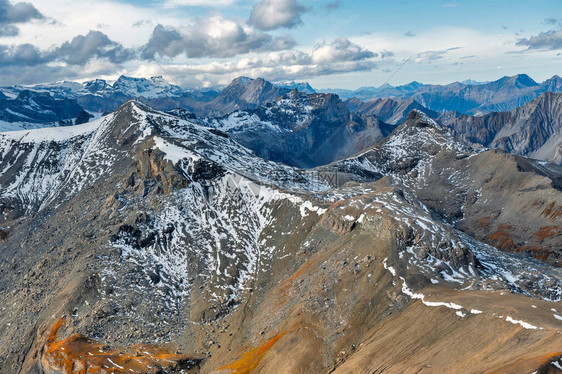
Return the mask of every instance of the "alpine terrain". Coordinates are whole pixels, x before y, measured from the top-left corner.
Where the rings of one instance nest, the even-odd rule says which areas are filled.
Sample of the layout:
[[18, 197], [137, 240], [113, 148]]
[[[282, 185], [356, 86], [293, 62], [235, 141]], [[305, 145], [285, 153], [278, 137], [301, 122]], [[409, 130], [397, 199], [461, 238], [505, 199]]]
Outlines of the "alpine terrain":
[[[127, 101], [115, 110], [82, 123], [54, 127], [46, 124], [59, 118], [44, 117], [43, 127], [0, 132], [0, 350], [0, 373], [97, 373], [556, 373], [562, 365], [562, 169], [548, 142], [540, 143], [539, 135], [559, 137], [559, 112], [554, 111], [555, 94], [547, 94], [516, 110], [477, 118], [462, 116], [444, 125], [414, 102], [395, 105], [389, 101], [351, 110], [337, 95], [300, 92], [259, 80], [240, 79], [204, 103], [206, 114], [166, 105], [161, 112], [148, 104], [153, 92], [161, 102], [171, 100], [152, 90], [142, 98]], [[85, 95], [50, 98], [53, 106], [75, 117]], [[94, 92], [111, 91], [136, 96], [145, 86], [117, 81], [111, 88], [97, 80]], [[529, 145], [513, 154], [486, 146], [501, 139], [513, 139]], [[545, 117], [558, 118], [558, 122], [547, 122], [550, 134], [537, 129]], [[113, 96], [99, 95], [96, 100], [106, 110]], [[538, 154], [555, 162], [535, 160]]]

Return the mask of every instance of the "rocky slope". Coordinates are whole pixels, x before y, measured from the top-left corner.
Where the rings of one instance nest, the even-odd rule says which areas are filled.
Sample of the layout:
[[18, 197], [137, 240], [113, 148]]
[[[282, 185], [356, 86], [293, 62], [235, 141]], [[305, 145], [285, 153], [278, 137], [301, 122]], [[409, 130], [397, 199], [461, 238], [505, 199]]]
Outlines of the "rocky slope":
[[[363, 155], [323, 168], [305, 171], [263, 160], [222, 132], [130, 101], [113, 114], [81, 126], [0, 134], [1, 151], [0, 296], [5, 302], [0, 308], [0, 372], [44, 373], [219, 372], [226, 373], [271, 372], [401, 372], [405, 370], [455, 372], [550, 368], [559, 363], [561, 343], [559, 305], [562, 294], [561, 270], [525, 256], [503, 252], [480, 241], [455, 210], [484, 209], [488, 197], [509, 208], [516, 193], [556, 202], [548, 214], [552, 226], [559, 224], [560, 191], [551, 187], [552, 181], [529, 162], [528, 172], [502, 168], [497, 160], [514, 158], [499, 152], [473, 153], [417, 111], [385, 141]], [[479, 176], [469, 166], [480, 169], [487, 156], [499, 171], [481, 173], [490, 179], [471, 205], [463, 204], [466, 177], [455, 172], [462, 164], [468, 176]], [[434, 181], [439, 199], [429, 198], [418, 186]], [[448, 211], [441, 199], [447, 199], [453, 207]], [[504, 218], [501, 213], [491, 224]]]
[[465, 142], [503, 150], [536, 159], [558, 163], [562, 163], [562, 95], [549, 92], [526, 104], [509, 112], [491, 113], [485, 116], [477, 117], [462, 115], [455, 118], [443, 118], [442, 122], [450, 129], [453, 135]]
[[390, 133], [395, 127], [382, 122], [377, 116], [371, 114], [357, 115], [352, 114], [338, 96], [331, 94], [305, 94], [294, 90], [277, 100], [253, 111], [237, 111], [227, 116], [207, 121], [210, 126], [229, 134], [239, 143], [252, 150], [259, 156], [266, 159], [302, 168], [310, 168], [329, 163], [355, 154], [372, 146]]
[[394, 182], [412, 190], [421, 201], [451, 224], [485, 242], [505, 250], [529, 253], [556, 266], [560, 266], [562, 255], [560, 250], [561, 230], [560, 214], [562, 207], [560, 196], [560, 174], [562, 170], [558, 165], [541, 163], [497, 151], [487, 151], [475, 154], [466, 146], [459, 142], [442, 126], [419, 111], [413, 111], [408, 119], [387, 138], [370, 150], [357, 157], [342, 161], [323, 168], [338, 172], [347, 178], [359, 181], [375, 180], [385, 176], [392, 177]]
[[206, 116], [210, 117], [221, 116], [231, 113], [237, 110], [255, 109], [269, 102], [272, 102], [290, 91], [289, 89], [275, 86], [269, 82], [260, 78], [256, 79], [252, 79], [244, 77], [239, 77], [231, 82], [231, 84], [222, 90], [219, 95], [209, 102], [192, 109], [194, 113], [200, 116]]

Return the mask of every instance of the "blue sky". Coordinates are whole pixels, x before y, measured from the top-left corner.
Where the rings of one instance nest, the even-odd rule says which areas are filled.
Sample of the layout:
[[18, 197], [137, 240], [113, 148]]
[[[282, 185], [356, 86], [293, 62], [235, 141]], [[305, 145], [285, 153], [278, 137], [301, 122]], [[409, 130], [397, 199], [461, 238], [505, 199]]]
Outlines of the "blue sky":
[[161, 1], [103, 0], [92, 2], [79, 2], [68, 0], [27, 0], [32, 4], [25, 9], [15, 0], [0, 0], [0, 6], [24, 9], [25, 17], [0, 19], [0, 85], [68, 79], [80, 81], [100, 77], [110, 80], [121, 74], [137, 76], [161, 75], [184, 86], [195, 87], [222, 85], [239, 75], [278, 80], [308, 81], [317, 88], [353, 88], [388, 83], [396, 85], [416, 80], [426, 83], [446, 83], [468, 79], [491, 80], [507, 75], [526, 73], [539, 81], [562, 72], [562, 0], [407, 0], [403, 1], [327, 0], [165, 0]]

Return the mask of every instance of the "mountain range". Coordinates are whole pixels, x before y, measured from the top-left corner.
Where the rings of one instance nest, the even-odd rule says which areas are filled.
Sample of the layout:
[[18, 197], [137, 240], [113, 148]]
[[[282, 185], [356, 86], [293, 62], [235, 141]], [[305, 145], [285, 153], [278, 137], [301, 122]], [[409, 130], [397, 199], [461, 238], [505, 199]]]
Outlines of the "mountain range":
[[450, 129], [452, 134], [463, 141], [473, 145], [478, 144], [486, 147], [495, 148], [541, 160], [547, 160], [562, 164], [562, 94], [547, 92], [530, 102], [509, 112], [492, 113], [479, 117], [461, 115], [443, 116], [442, 121]]
[[509, 111], [525, 104], [546, 92], [562, 93], [562, 77], [555, 76], [541, 83], [536, 82], [526, 74], [520, 74], [515, 76], [507, 77], [491, 82], [477, 84], [456, 82], [446, 85], [432, 85], [415, 82], [395, 87], [387, 84], [377, 88], [373, 87], [362, 88], [356, 91], [342, 90], [326, 90], [337, 94], [344, 99], [356, 98], [363, 101], [391, 98], [401, 101], [411, 99], [428, 109], [437, 112], [457, 111], [464, 114], [479, 115], [500, 111]]
[[[55, 126], [65, 126], [85, 122], [114, 110], [127, 100], [134, 98], [159, 110], [186, 110], [209, 126], [228, 127], [232, 136], [262, 156], [275, 161], [287, 162], [293, 166], [313, 167], [345, 157], [373, 145], [391, 132], [393, 127], [401, 123], [413, 109], [419, 110], [447, 125], [458, 139], [469, 144], [502, 149], [517, 154], [560, 163], [560, 141], [556, 115], [560, 102], [547, 93], [561, 91], [560, 78], [556, 76], [539, 84], [524, 74], [485, 83], [456, 83], [446, 86], [430, 86], [415, 82], [398, 88], [387, 86], [377, 92], [391, 97], [364, 101], [354, 98], [345, 101], [348, 110], [342, 108], [341, 101], [332, 94], [315, 94], [308, 83], [280, 82], [273, 84], [262, 79], [238, 78], [219, 92], [186, 90], [166, 82], [160, 76], [148, 79], [121, 77], [112, 85], [100, 79], [81, 84], [70, 82], [25, 87], [17, 86], [0, 89], [0, 129], [4, 131]], [[272, 108], [284, 107], [283, 113], [290, 109], [300, 117], [291, 119], [308, 122], [307, 126], [299, 126], [315, 132], [319, 125], [325, 132], [306, 134], [300, 130], [289, 135], [293, 129], [285, 129], [284, 142], [280, 143], [268, 134], [274, 127], [263, 126], [269, 122], [289, 126], [280, 110], [269, 110], [268, 105]], [[498, 112], [501, 108], [517, 108], [511, 110], [524, 111], [535, 105], [535, 99], [544, 107], [553, 110], [534, 111], [532, 129], [523, 131], [527, 135], [515, 130], [526, 126], [519, 118], [519, 125], [509, 123], [513, 118]], [[331, 103], [329, 108], [324, 104], [314, 110], [315, 115], [306, 120], [303, 111], [303, 102], [311, 100], [315, 102]], [[244, 126], [230, 126], [229, 118], [243, 118]], [[335, 143], [326, 146], [338, 149], [322, 155], [323, 144], [330, 141]], [[468, 115], [475, 112], [491, 112], [487, 115]], [[319, 117], [310, 125], [312, 117]], [[260, 133], [252, 135], [258, 127]], [[291, 91], [300, 92], [296, 97]]]
[[253, 113], [245, 109], [209, 124], [185, 111], [161, 112], [137, 100], [128, 101], [115, 112], [81, 125], [0, 133], [0, 296], [3, 301], [0, 316], [0, 372], [27, 373], [144, 373], [399, 372], [437, 368], [442, 372], [546, 372], [560, 364], [560, 313], [556, 310], [562, 297], [560, 257], [562, 193], [560, 166], [494, 150], [474, 150], [420, 110], [413, 109], [399, 126], [375, 125], [364, 131], [374, 134], [383, 127], [391, 133], [359, 153], [317, 168], [303, 169], [260, 157], [237, 141], [237, 131], [255, 135], [248, 129], [269, 126], [263, 152], [277, 140], [322, 137], [323, 126], [349, 110], [336, 95], [291, 93]]

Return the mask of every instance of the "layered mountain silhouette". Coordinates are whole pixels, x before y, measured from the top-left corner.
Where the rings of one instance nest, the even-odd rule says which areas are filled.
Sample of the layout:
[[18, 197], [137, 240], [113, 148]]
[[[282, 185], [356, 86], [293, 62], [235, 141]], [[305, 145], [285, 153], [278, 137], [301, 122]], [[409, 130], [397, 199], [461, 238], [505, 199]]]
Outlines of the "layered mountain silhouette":
[[[560, 78], [556, 76], [539, 84], [525, 74], [485, 83], [456, 83], [446, 86], [424, 85], [416, 82], [400, 87], [385, 86], [375, 90], [365, 89], [360, 98], [384, 97], [372, 100], [349, 99], [345, 101], [346, 110], [334, 94], [315, 94], [308, 83], [282, 82], [273, 84], [262, 79], [238, 78], [220, 91], [203, 91], [185, 90], [158, 77], [147, 79], [121, 76], [112, 86], [102, 79], [81, 83], [66, 82], [26, 87], [17, 86], [1, 89], [0, 106], [0, 127], [3, 131], [78, 124], [112, 111], [133, 97], [159, 110], [171, 112], [180, 110], [200, 118], [200, 122], [219, 128], [225, 127], [235, 139], [267, 159], [302, 167], [314, 167], [344, 158], [369, 147], [386, 136], [415, 109], [421, 111], [447, 125], [458, 139], [468, 144], [505, 150], [512, 153], [542, 160], [560, 163], [558, 117], [556, 107], [558, 103], [553, 94], [562, 90]], [[305, 108], [303, 102], [315, 102], [311, 108]], [[500, 110], [510, 110], [514, 113], [509, 115]], [[304, 121], [305, 125], [297, 125], [296, 121]], [[300, 99], [286, 99], [291, 95]], [[530, 109], [537, 104], [539, 109]]]
[[525, 104], [546, 92], [562, 93], [562, 78], [555, 76], [541, 83], [536, 82], [525, 73], [509, 77], [504, 77], [496, 81], [478, 84], [457, 82], [447, 85], [427, 85], [416, 82], [396, 87], [385, 85], [379, 88], [363, 88], [357, 91], [330, 90], [347, 99], [355, 98], [365, 101], [371, 101], [377, 99], [393, 98], [401, 101], [411, 99], [428, 109], [437, 112], [457, 111], [464, 114], [471, 114], [480, 115], [492, 112], [508, 111]]

